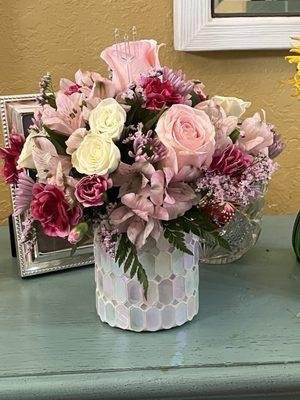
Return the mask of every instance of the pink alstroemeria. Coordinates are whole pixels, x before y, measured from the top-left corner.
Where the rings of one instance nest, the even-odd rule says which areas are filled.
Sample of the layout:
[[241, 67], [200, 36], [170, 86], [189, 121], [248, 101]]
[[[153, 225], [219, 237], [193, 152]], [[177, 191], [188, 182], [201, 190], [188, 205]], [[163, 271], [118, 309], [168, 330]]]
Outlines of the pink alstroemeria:
[[260, 112], [255, 113], [253, 117], [250, 117], [244, 120], [241, 126], [240, 133], [237, 143], [238, 147], [242, 150], [250, 154], [255, 155], [261, 153], [268, 156], [268, 147], [273, 144], [274, 137], [272, 127], [271, 125], [266, 123], [265, 118], [265, 111], [262, 109], [263, 119], [259, 113]]
[[[183, 182], [173, 181], [174, 173], [171, 169], [157, 170], [150, 164], [146, 162], [137, 162], [131, 166], [124, 164], [120, 166], [121, 172], [114, 174], [113, 179], [114, 185], [118, 186], [120, 183], [120, 194], [122, 206], [116, 209], [111, 213], [110, 220], [113, 225], [121, 232], [127, 232], [129, 239], [138, 247], [142, 247], [149, 235], [157, 239], [160, 228], [160, 221], [174, 219], [183, 214], [195, 204], [197, 200], [195, 192], [188, 184]], [[124, 175], [128, 179], [124, 182]]]
[[81, 93], [73, 93], [71, 97], [62, 92], [58, 92], [56, 98], [57, 111], [51, 107], [47, 103], [44, 107], [42, 118], [42, 123], [52, 130], [58, 132], [67, 136], [71, 135], [76, 129], [84, 127], [85, 123], [83, 115], [80, 107], [81, 97]]
[[60, 84], [60, 91], [69, 96], [73, 95], [75, 93], [80, 93], [82, 96], [82, 100], [84, 100], [84, 105], [89, 109], [95, 108], [99, 102], [103, 99], [113, 97], [115, 96], [115, 88], [113, 83], [109, 79], [102, 77], [99, 73], [87, 71], [83, 72], [79, 69], [75, 74], [75, 82], [68, 79], [61, 79]]
[[[113, 73], [112, 82], [114, 83], [117, 93], [118, 93], [126, 89], [131, 82], [129, 81], [139, 81], [140, 74], [144, 74], [155, 68], [160, 68], [158, 53], [159, 49], [162, 45], [157, 45], [156, 40], [142, 40], [140, 41], [136, 41], [128, 42], [133, 56], [133, 58], [128, 65], [124, 60], [124, 58], [129, 57], [127, 47], [125, 47], [125, 43], [116, 44], [107, 48], [101, 53], [101, 57], [109, 66]], [[128, 66], [130, 70], [130, 78], [128, 75]]]
[[217, 105], [214, 100], [209, 100], [198, 103], [195, 108], [202, 110], [208, 115], [211, 121], [215, 128], [216, 135], [215, 136], [215, 143], [216, 141], [215, 150], [221, 152], [228, 146], [232, 144], [232, 142], [229, 136], [236, 128], [238, 123], [238, 118], [233, 116], [227, 116], [224, 110], [221, 106]]

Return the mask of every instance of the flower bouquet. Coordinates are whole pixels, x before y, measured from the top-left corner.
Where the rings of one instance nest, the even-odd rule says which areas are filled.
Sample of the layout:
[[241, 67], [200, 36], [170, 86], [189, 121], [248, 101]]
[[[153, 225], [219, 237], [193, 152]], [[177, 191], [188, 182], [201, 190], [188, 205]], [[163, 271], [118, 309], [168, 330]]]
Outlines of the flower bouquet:
[[[16, 133], [11, 136], [10, 147], [1, 150], [1, 156], [4, 160], [3, 175], [6, 182], [17, 186], [16, 214], [26, 213], [28, 243], [36, 224], [41, 224], [46, 235], [67, 238], [75, 247], [89, 235], [94, 232], [97, 293], [97, 309], [101, 319], [111, 325], [136, 331], [166, 329], [191, 320], [198, 311], [198, 260], [221, 262], [239, 257], [257, 240], [258, 230], [253, 231], [253, 220], [260, 217], [261, 201], [258, 212], [252, 203], [262, 198], [276, 165], [273, 160], [283, 149], [279, 136], [272, 125], [266, 122], [264, 110], [242, 121], [240, 117], [251, 104], [233, 97], [205, 96], [202, 82], [186, 79], [184, 73], [160, 65], [158, 54], [160, 46], [153, 40], [132, 41], [124, 40], [104, 50], [101, 55], [111, 69], [111, 79], [107, 79], [95, 72], [76, 72], [75, 80], [61, 79], [58, 91], [54, 91], [50, 74], [45, 75], [40, 82], [39, 106], [36, 112], [26, 141]], [[242, 244], [240, 239], [241, 231], [244, 236]]]

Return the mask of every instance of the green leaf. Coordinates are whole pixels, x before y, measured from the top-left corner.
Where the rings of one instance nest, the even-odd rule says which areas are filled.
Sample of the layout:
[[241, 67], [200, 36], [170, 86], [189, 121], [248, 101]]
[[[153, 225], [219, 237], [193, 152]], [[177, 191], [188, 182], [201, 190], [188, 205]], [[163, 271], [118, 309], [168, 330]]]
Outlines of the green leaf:
[[201, 102], [201, 100], [197, 94], [194, 91], [192, 92], [191, 93], [192, 107], [194, 107]]
[[127, 234], [123, 233], [120, 237], [119, 243], [115, 259], [118, 263], [120, 267], [124, 264], [124, 272], [130, 271], [130, 277], [133, 278], [137, 274], [138, 281], [143, 285], [144, 293], [145, 298], [147, 298], [148, 282], [147, 276], [145, 271], [143, 267], [138, 258], [136, 248], [134, 244], [128, 238]]
[[172, 224], [165, 224], [164, 227], [164, 235], [167, 240], [175, 247], [181, 251], [190, 255], [194, 254], [186, 247], [185, 242], [185, 237], [184, 233], [177, 228], [175, 224], [172, 230]]
[[235, 142], [237, 141], [240, 134], [240, 131], [237, 129], [235, 129], [229, 136], [233, 143], [237, 143]]
[[140, 265], [137, 272], [138, 280], [143, 285], [144, 293], [145, 298], [147, 299], [147, 295], [149, 283], [148, 282], [147, 276], [144, 268]]
[[146, 132], [152, 128], [157, 122], [158, 120], [165, 110], [164, 108], [157, 113], [149, 120], [145, 123], [144, 122], [143, 131]]
[[46, 126], [44, 126], [45, 131], [49, 134], [50, 138], [51, 143], [52, 142], [56, 149], [59, 155], [66, 155], [66, 150], [67, 146], [66, 143], [65, 143], [68, 138], [68, 137], [57, 132], [52, 130]]
[[72, 244], [70, 255], [72, 258], [76, 252], [78, 247], [78, 243], [77, 243], [73, 245]]
[[122, 234], [120, 238], [120, 239], [115, 259], [119, 264], [121, 266], [125, 260], [127, 255], [129, 251], [129, 246], [128, 248], [126, 239], [127, 235], [123, 234]]
[[192, 233], [199, 237], [203, 237], [203, 233], [213, 236], [214, 240], [218, 242], [220, 246], [224, 248], [229, 251], [230, 250], [230, 246], [226, 240], [219, 234], [218, 229], [215, 223], [211, 220], [206, 212], [200, 208], [194, 206], [183, 215], [174, 220], [163, 222], [164, 231], [164, 235], [170, 243], [180, 250], [189, 254], [191, 254], [190, 250], [186, 248], [185, 243], [185, 238], [184, 234]]

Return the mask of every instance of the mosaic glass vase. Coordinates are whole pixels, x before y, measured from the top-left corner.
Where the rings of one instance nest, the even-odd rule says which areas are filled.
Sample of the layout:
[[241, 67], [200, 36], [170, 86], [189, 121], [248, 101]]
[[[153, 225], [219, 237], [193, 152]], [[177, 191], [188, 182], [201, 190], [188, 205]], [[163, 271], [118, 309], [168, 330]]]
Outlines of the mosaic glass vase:
[[230, 248], [229, 250], [220, 245], [212, 235], [204, 234], [199, 238], [199, 256], [200, 262], [207, 264], [224, 264], [233, 262], [239, 259], [250, 249], [255, 245], [259, 237], [261, 230], [261, 223], [264, 204], [264, 196], [265, 190], [263, 194], [254, 198], [247, 206], [238, 208], [233, 217], [229, 222], [218, 230], [219, 235], [226, 241]]
[[147, 300], [144, 296], [142, 286], [138, 281], [136, 277], [130, 278], [129, 274], [124, 272], [106, 252], [99, 241], [96, 230], [94, 238], [95, 264], [96, 296], [96, 308], [101, 321], [105, 322], [114, 327], [138, 332], [143, 331], [155, 331], [179, 326], [191, 320], [197, 314], [199, 306], [198, 299], [198, 286], [199, 280], [198, 265], [199, 259], [197, 239], [191, 235], [186, 238], [187, 247], [192, 251], [193, 255], [185, 254], [171, 247], [163, 236], [157, 243], [151, 240], [138, 252], [139, 259], [146, 271], [149, 283]]

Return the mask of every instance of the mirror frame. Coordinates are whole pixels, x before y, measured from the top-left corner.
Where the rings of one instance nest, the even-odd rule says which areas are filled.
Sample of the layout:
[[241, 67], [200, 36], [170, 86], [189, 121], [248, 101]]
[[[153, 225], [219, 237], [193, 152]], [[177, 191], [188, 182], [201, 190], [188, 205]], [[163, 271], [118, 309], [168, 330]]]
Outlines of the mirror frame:
[[188, 51], [240, 50], [271, 49], [286, 49], [290, 47], [290, 36], [299, 35], [300, 29], [300, 16], [289, 16], [239, 17], [212, 17], [211, 4], [211, 0], [173, 0], [174, 45], [175, 50]]
[[[34, 244], [30, 252], [26, 251], [26, 247], [22, 240], [23, 225], [24, 219], [24, 214], [16, 216], [12, 216], [14, 230], [15, 242], [18, 263], [21, 277], [25, 277], [78, 267], [92, 265], [94, 261], [93, 244], [88, 244], [79, 246], [75, 255], [71, 257], [71, 244], [59, 250], [53, 250], [54, 246], [46, 251], [40, 251], [39, 244], [37, 237], [34, 238]], [[12, 124], [19, 133], [25, 135], [22, 119], [24, 115], [33, 114], [36, 107], [36, 94], [26, 94], [24, 95], [0, 96], [0, 107], [4, 138], [5, 147], [9, 147], [9, 138], [12, 128]], [[15, 212], [15, 200], [16, 196], [15, 189], [15, 185], [10, 185], [11, 194], [13, 209]], [[51, 243], [55, 238], [48, 237]]]

